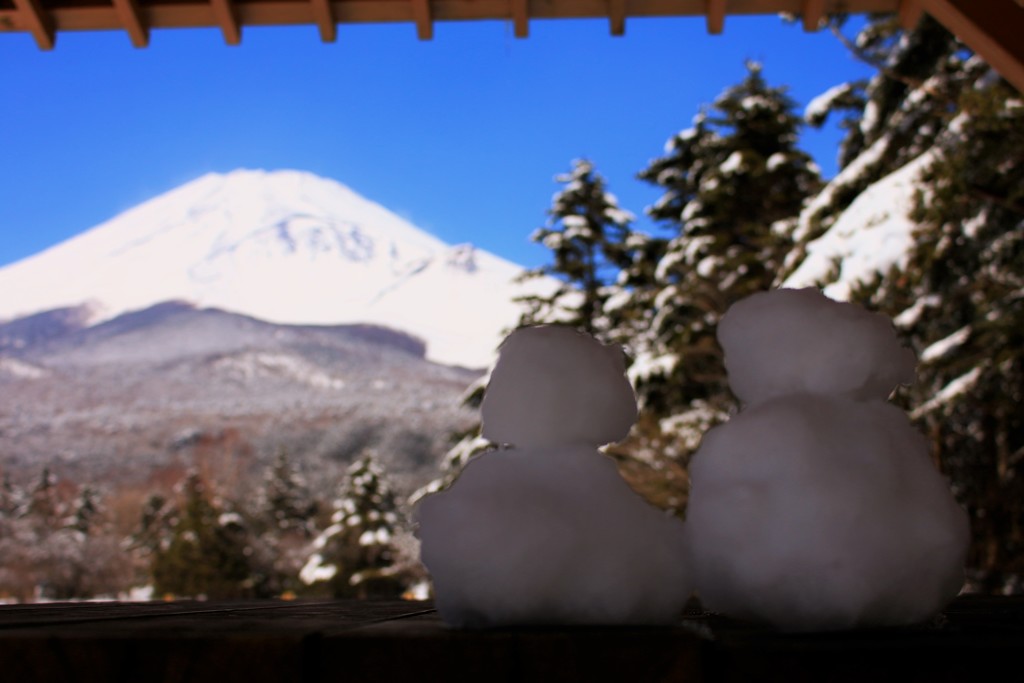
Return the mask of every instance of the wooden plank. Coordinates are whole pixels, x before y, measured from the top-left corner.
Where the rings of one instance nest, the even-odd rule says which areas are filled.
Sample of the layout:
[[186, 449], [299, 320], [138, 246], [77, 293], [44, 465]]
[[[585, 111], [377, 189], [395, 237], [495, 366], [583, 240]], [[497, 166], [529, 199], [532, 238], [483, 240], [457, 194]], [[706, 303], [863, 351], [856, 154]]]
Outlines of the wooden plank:
[[529, 0], [511, 0], [512, 6], [511, 11], [513, 19], [514, 31], [515, 38], [526, 38], [529, 34]]
[[217, 25], [221, 28], [225, 41], [229, 45], [238, 45], [241, 41], [241, 33], [239, 21], [235, 16], [232, 5], [231, 0], [210, 0], [210, 5]]
[[904, 30], [913, 30], [919, 22], [924, 12], [924, 9], [921, 4], [920, 0], [901, 0], [899, 5], [898, 14], [900, 24]]
[[989, 63], [996, 71], [1020, 91], [1024, 92], [1024, 22], [1024, 7], [1015, 0], [919, 0], [925, 10]]
[[724, 31], [725, 8], [725, 0], [707, 0], [706, 5], [707, 27], [708, 33], [715, 35], [720, 34]]
[[625, 0], [608, 0], [608, 7], [610, 30], [611, 35], [616, 36], [622, 36], [625, 32], [625, 23], [626, 13]]
[[318, 27], [320, 37], [323, 42], [335, 42], [337, 34], [337, 24], [331, 4], [331, 0], [311, 0], [311, 7], [314, 19]]
[[138, 48], [146, 47], [149, 43], [149, 32], [144, 23], [137, 0], [113, 0], [113, 4], [121, 23], [128, 34], [133, 45]]
[[516, 38], [529, 38], [529, 0], [509, 0], [512, 6], [511, 10], [512, 18], [512, 31]]
[[15, 6], [23, 21], [28, 27], [40, 49], [49, 50], [55, 46], [56, 34], [54, 23], [42, 6], [40, 0], [14, 0]]
[[770, 627], [691, 610], [669, 627], [541, 626], [462, 631], [445, 628], [429, 603], [394, 601], [277, 601], [149, 603], [84, 603], [0, 606], [0, 656], [6, 681], [188, 681], [192, 683], [224, 683], [228, 681], [401, 681], [428, 678], [457, 682], [518, 683], [553, 680], [568, 683], [626, 679], [632, 683], [755, 681], [777, 682], [841, 680], [960, 681], [1003, 680], [1017, 666], [1024, 643], [1024, 596], [965, 596], [955, 599], [937, 620], [917, 626], [813, 633], [786, 633]]
[[433, 36], [433, 20], [431, 14], [430, 0], [411, 0], [412, 6], [413, 19], [416, 25], [417, 37], [421, 40], [430, 40]]
[[818, 31], [825, 17], [825, 0], [802, 0], [802, 4], [801, 8], [803, 29], [808, 32]]

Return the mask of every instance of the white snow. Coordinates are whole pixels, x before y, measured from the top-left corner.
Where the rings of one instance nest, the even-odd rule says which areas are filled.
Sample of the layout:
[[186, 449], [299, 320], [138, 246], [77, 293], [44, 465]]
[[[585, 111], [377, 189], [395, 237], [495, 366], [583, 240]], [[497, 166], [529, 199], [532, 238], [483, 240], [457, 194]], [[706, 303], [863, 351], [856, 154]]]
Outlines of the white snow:
[[49, 375], [50, 371], [45, 368], [13, 358], [7, 357], [0, 357], [0, 376], [5, 375], [20, 379], [26, 379], [31, 380], [43, 378]]
[[209, 174], [147, 202], [41, 253], [0, 270], [0, 320], [94, 299], [103, 309], [96, 322], [167, 300], [186, 300], [200, 306], [216, 307], [279, 323], [321, 324], [372, 323], [403, 330], [425, 340], [429, 359], [480, 368], [492, 362], [503, 331], [517, 322], [519, 307], [512, 298], [535, 288], [546, 292], [556, 284], [540, 277], [525, 284], [512, 283], [523, 268], [468, 245], [449, 246], [337, 182], [303, 172], [239, 170], [225, 175]]
[[916, 300], [913, 304], [898, 315], [893, 320], [894, 324], [897, 328], [906, 329], [913, 326], [919, 321], [921, 316], [927, 308], [938, 306], [941, 301], [940, 296], [932, 294], [924, 296]]
[[787, 155], [781, 152], [775, 152], [766, 160], [766, 167], [769, 172], [775, 171], [776, 170], [787, 162]]
[[882, 136], [866, 150], [859, 155], [836, 175], [807, 205], [801, 212], [796, 230], [793, 238], [799, 241], [808, 237], [812, 228], [812, 219], [835, 201], [835, 195], [848, 186], [853, 184], [872, 167], [880, 161], [888, 150], [892, 141], [890, 136]]
[[912, 411], [911, 418], [915, 420], [943, 406], [956, 397], [972, 389], [980, 377], [983, 371], [983, 366], [976, 366], [968, 372], [954, 379], [945, 386], [929, 400]]
[[724, 174], [733, 174], [743, 169], [743, 157], [742, 153], [738, 151], [734, 151], [720, 167], [720, 171]]
[[930, 345], [921, 352], [920, 357], [921, 362], [928, 363], [943, 357], [958, 348], [968, 340], [973, 329], [969, 326], [965, 326], [955, 332], [942, 339], [935, 342]]
[[824, 119], [835, 100], [846, 95], [851, 89], [851, 84], [847, 83], [841, 83], [829, 89], [825, 92], [812, 99], [805, 108], [804, 115], [805, 121], [812, 122], [820, 121]]
[[848, 304], [830, 301], [814, 290], [782, 290], [753, 295], [731, 307], [718, 328], [732, 388], [746, 403], [736, 416], [706, 434], [690, 465], [691, 490], [687, 513], [687, 533], [697, 592], [706, 608], [735, 616], [767, 621], [785, 630], [821, 630], [918, 623], [937, 613], [961, 589], [969, 532], [966, 514], [954, 501], [947, 482], [932, 465], [925, 440], [916, 432], [903, 412], [885, 401], [890, 389], [913, 368], [913, 356], [900, 348], [890, 322]]
[[312, 387], [321, 389], [338, 390], [345, 387], [344, 380], [330, 375], [303, 359], [289, 354], [262, 352], [246, 352], [218, 359], [213, 365], [215, 369], [246, 380], [262, 377], [280, 377], [290, 379], [307, 384]]
[[313, 553], [299, 572], [299, 579], [308, 586], [320, 581], [328, 581], [334, 577], [337, 573], [338, 568], [334, 565], [324, 565], [322, 556], [318, 553]]
[[449, 489], [424, 498], [418, 509], [422, 558], [433, 577], [438, 610], [445, 622], [456, 627], [482, 627], [515, 624], [562, 623], [589, 624], [657, 624], [674, 622], [691, 592], [686, 568], [683, 523], [649, 506], [627, 486], [611, 459], [596, 450], [596, 446], [625, 435], [636, 415], [634, 396], [623, 374], [622, 351], [567, 328], [541, 327], [516, 330], [503, 345], [483, 403], [484, 435], [490, 439], [518, 444], [515, 448], [484, 453], [471, 460]]
[[[808, 243], [806, 256], [799, 266], [784, 282], [782, 286], [795, 288], [825, 285], [825, 294], [834, 299], [846, 300], [855, 285], [869, 280], [877, 274], [885, 274], [892, 266], [903, 266], [914, 242], [913, 235], [916, 225], [908, 216], [913, 207], [918, 186], [916, 180], [924, 167], [932, 162], [931, 153], [919, 157], [865, 189], [824, 234]], [[833, 278], [833, 270], [838, 262], [839, 273]], [[800, 219], [807, 215], [809, 208]]]

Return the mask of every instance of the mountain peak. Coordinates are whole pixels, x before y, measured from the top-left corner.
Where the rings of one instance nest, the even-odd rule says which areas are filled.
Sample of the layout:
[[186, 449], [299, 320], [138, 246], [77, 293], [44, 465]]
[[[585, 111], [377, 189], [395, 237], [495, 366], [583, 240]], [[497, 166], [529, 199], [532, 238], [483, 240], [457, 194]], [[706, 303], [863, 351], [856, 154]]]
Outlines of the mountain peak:
[[90, 299], [98, 303], [106, 319], [168, 300], [180, 300], [204, 307], [215, 307], [278, 323], [305, 324], [375, 324], [394, 328], [424, 339], [430, 360], [478, 368], [490, 363], [503, 331], [516, 323], [519, 311], [513, 299], [525, 292], [513, 281], [523, 268], [467, 244], [451, 246], [336, 181], [298, 170], [273, 171], [240, 169], [224, 174], [210, 173], [144, 203], [54, 247], [0, 270], [0, 292], [19, 292], [0, 298], [0, 320], [79, 304]]

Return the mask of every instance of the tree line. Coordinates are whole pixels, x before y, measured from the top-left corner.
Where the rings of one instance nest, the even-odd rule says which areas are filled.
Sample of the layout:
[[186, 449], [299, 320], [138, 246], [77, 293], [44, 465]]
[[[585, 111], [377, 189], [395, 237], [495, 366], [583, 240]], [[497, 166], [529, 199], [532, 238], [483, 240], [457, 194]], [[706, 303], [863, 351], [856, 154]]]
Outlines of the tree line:
[[33, 486], [21, 489], [4, 476], [0, 494], [0, 599], [23, 601], [95, 598], [124, 599], [194, 598], [225, 599], [289, 597], [398, 597], [410, 591], [423, 597], [425, 574], [419, 566], [404, 510], [372, 452], [364, 452], [349, 466], [333, 500], [316, 500], [292, 460], [282, 451], [267, 468], [252, 499], [233, 498], [194, 469], [178, 482], [171, 495], [150, 494], [140, 506], [131, 507], [137, 520], [126, 534], [115, 522], [116, 513], [94, 486], [59, 481], [47, 467]]
[[[841, 221], [858, 200], [887, 202], [896, 174], [913, 172], [909, 212], [896, 218], [913, 222], [911, 247], [887, 260], [870, 254], [840, 254], [812, 284], [890, 316], [903, 339], [919, 356], [918, 381], [894, 395], [930, 441], [933, 458], [971, 518], [973, 537], [969, 558], [973, 585], [980, 590], [1020, 590], [1024, 564], [1024, 338], [1024, 102], [1020, 93], [936, 22], [926, 16], [913, 31], [904, 31], [892, 15], [872, 15], [852, 37], [846, 17], [832, 17], [829, 28], [875, 73], [863, 81], [838, 84], [799, 115], [785, 88], [769, 85], [761, 64], [748, 63], [746, 77], [696, 114], [691, 126], [668, 138], [662, 154], [636, 175], [662, 193], [645, 211], [660, 229], [653, 235], [635, 229], [636, 215], [619, 205], [593, 160], [580, 159], [555, 180], [563, 186], [553, 199], [548, 221], [531, 236], [551, 251], [550, 261], [526, 276], [554, 276], [563, 283], [552, 295], [526, 297], [521, 324], [556, 323], [574, 326], [627, 348], [643, 416], [627, 441], [610, 449], [635, 487], [657, 503], [685, 515], [687, 462], [706, 430], [726, 419], [738, 406], [727, 385], [722, 352], [715, 339], [716, 325], [730, 305], [753, 292], [789, 285], [819, 240]], [[798, 143], [802, 126], [822, 126], [830, 118], [843, 130], [837, 176], [826, 180]], [[450, 455], [447, 481], [473, 453], [490, 447], [471, 432]], [[857, 272], [852, 256], [876, 260], [869, 272]]]

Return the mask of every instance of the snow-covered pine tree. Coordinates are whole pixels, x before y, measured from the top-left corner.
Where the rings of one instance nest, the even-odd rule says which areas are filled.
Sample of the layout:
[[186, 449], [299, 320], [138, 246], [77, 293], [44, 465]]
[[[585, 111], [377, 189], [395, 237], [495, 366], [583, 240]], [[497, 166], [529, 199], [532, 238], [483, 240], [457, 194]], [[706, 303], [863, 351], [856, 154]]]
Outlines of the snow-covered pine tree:
[[252, 513], [254, 538], [252, 544], [253, 552], [250, 558], [254, 573], [261, 576], [260, 583], [266, 591], [276, 595], [294, 594], [302, 588], [298, 575], [305, 561], [309, 540], [316, 532], [317, 501], [313, 497], [305, 480], [297, 470], [285, 451], [281, 450], [264, 473], [263, 482]]
[[806, 122], [820, 127], [832, 116], [839, 116], [847, 132], [841, 144], [838, 157], [840, 172], [807, 204], [792, 235], [796, 248], [790, 252], [780, 278], [780, 282], [790, 275], [806, 256], [806, 246], [834, 225], [841, 213], [871, 185], [920, 156], [931, 147], [945, 126], [956, 100], [955, 82], [958, 62], [962, 61], [962, 46], [938, 23], [926, 16], [912, 32], [904, 32], [895, 15], [880, 15], [872, 18], [852, 40], [843, 35], [843, 18], [833, 18], [831, 28], [859, 58], [878, 70], [870, 80], [839, 84], [811, 102], [805, 110]]
[[257, 592], [249, 557], [252, 553], [242, 519], [238, 514], [225, 509], [222, 502], [211, 496], [201, 477], [193, 472], [185, 479], [182, 500], [170, 538], [166, 545], [158, 546], [152, 558], [151, 571], [156, 593], [193, 597], [204, 596], [217, 599], [229, 599], [256, 596]]
[[969, 564], [985, 571], [993, 589], [1000, 590], [1008, 575], [1016, 575], [1016, 590], [1023, 590], [1024, 564], [1024, 417], [1019, 406], [1024, 395], [1024, 97], [986, 69], [961, 93], [955, 139], [942, 140], [934, 162], [924, 170], [921, 180], [926, 188], [912, 217], [918, 224], [915, 246], [899, 278], [875, 296], [881, 300], [887, 290], [896, 288], [915, 297], [888, 311], [898, 315], [918, 302], [931, 302], [904, 320], [904, 331], [920, 352], [919, 381], [909, 392], [913, 415], [933, 441], [933, 452], [955, 484], [960, 499], [971, 516], [974, 541]]
[[[973, 540], [968, 564], [980, 570], [993, 590], [1004, 590], [1008, 576], [1024, 573], [1024, 426], [1019, 409], [1024, 379], [1022, 297], [1024, 290], [1024, 99], [939, 25], [927, 18], [911, 33], [902, 33], [890, 17], [874, 18], [850, 44], [879, 69], [865, 89], [865, 108], [846, 138], [842, 170], [804, 212], [797, 235], [820, 263], [808, 269], [804, 250], [794, 253], [788, 285], [809, 285], [808, 274], [819, 273], [817, 284], [828, 285], [830, 294], [864, 303], [890, 315], [920, 358], [917, 382], [899, 395], [931, 442], [934, 456], [971, 516]], [[887, 244], [904, 243], [907, 247], [896, 251], [864, 236], [883, 235]], [[831, 254], [836, 264], [828, 273], [821, 265], [821, 254]], [[827, 110], [827, 99], [809, 109], [819, 116]], [[869, 204], [875, 209], [868, 226], [865, 210]], [[895, 215], [882, 217], [878, 207]]]
[[534, 232], [530, 239], [551, 250], [554, 262], [528, 271], [524, 277], [554, 276], [564, 283], [550, 296], [534, 295], [520, 299], [527, 307], [520, 319], [520, 325], [528, 325], [558, 322], [600, 336], [614, 325], [605, 317], [605, 304], [614, 291], [613, 285], [620, 271], [632, 261], [629, 240], [634, 216], [620, 207], [617, 198], [608, 191], [603, 177], [596, 171], [593, 163], [584, 159], [576, 159], [569, 173], [556, 176], [555, 180], [565, 186], [553, 196], [548, 223]]
[[44, 466], [40, 473], [40, 477], [35, 486], [30, 493], [26, 515], [34, 520], [38, 527], [47, 533], [58, 527], [63, 508], [62, 503], [58, 497], [57, 484], [57, 479], [48, 466]]
[[87, 537], [97, 522], [100, 514], [99, 505], [99, 495], [91, 485], [86, 484], [80, 488], [79, 492], [72, 505], [71, 513], [66, 522], [66, 527]]
[[304, 478], [296, 469], [285, 451], [281, 450], [270, 467], [265, 472], [258, 502], [258, 512], [266, 533], [276, 533], [294, 531], [307, 535], [312, 533], [312, 523], [317, 511], [317, 505]]
[[749, 61], [744, 81], [725, 90], [710, 107], [696, 115], [693, 126], [673, 136], [666, 144], [666, 156], [651, 161], [638, 177], [664, 189], [664, 194], [647, 212], [675, 233], [665, 246], [652, 275], [654, 315], [648, 333], [640, 339], [641, 350], [630, 372], [655, 432], [666, 427], [681, 456], [697, 445], [693, 437], [724, 417], [732, 404], [715, 335], [718, 319], [734, 301], [770, 286], [790, 245], [787, 234], [807, 198], [819, 187], [819, 174], [810, 157], [796, 146], [801, 122], [784, 88], [767, 85], [760, 65]]
[[25, 493], [16, 485], [12, 481], [8, 473], [5, 472], [2, 481], [0, 481], [0, 519], [15, 519], [25, 513], [26, 499]]
[[393, 540], [400, 523], [396, 500], [384, 473], [371, 452], [367, 452], [349, 467], [342, 483], [340, 497], [335, 501], [331, 524], [314, 541], [311, 553], [300, 574], [301, 581], [310, 586], [326, 584], [333, 597], [392, 597], [401, 595], [405, 587], [404, 578], [396, 570]]

